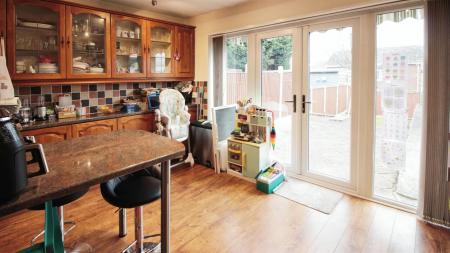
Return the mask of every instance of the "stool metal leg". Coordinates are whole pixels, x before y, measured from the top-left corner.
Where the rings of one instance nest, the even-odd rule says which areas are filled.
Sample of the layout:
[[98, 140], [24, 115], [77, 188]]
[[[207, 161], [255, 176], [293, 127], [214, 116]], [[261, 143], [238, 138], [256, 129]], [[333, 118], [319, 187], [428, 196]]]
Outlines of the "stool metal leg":
[[143, 241], [144, 237], [143, 230], [143, 222], [142, 224], [143, 218], [143, 207], [141, 206], [136, 208], [135, 209], [135, 235], [137, 252], [144, 252], [144, 245]]
[[60, 221], [60, 226], [62, 233], [61, 232], [62, 242], [64, 242], [65, 233], [64, 232], [64, 211], [63, 206], [59, 206], [61, 207], [57, 207], [57, 210]]
[[144, 239], [152, 237], [159, 236], [159, 234], [150, 235], [146, 236], [144, 235], [143, 214], [143, 206], [142, 206], [134, 208], [135, 214], [135, 241], [131, 243], [128, 247], [123, 250], [122, 253], [133, 253], [156, 252], [161, 252], [160, 243], [144, 242]]
[[119, 211], [119, 237], [125, 237], [127, 234], [127, 225], [126, 223], [127, 219], [126, 210], [125, 208], [121, 208]]

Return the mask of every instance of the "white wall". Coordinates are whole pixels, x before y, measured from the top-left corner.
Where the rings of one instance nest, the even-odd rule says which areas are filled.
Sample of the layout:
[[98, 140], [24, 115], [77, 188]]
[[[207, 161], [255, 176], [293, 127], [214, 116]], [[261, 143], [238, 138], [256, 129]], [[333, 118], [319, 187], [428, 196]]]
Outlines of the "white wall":
[[209, 36], [211, 35], [223, 33], [270, 24], [297, 19], [331, 11], [335, 11], [387, 1], [353, 0], [257, 0], [236, 6], [193, 17], [189, 20], [190, 24], [196, 26], [196, 67], [195, 76], [196, 80], [203, 81], [208, 80], [209, 68], [208, 54], [209, 50]]

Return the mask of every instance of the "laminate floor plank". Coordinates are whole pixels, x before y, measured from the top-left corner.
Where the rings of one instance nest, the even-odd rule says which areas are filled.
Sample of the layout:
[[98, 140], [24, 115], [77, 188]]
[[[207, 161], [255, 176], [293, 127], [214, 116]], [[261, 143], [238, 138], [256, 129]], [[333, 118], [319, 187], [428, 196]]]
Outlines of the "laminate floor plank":
[[[416, 219], [414, 215], [361, 199], [345, 195], [332, 213], [327, 215], [287, 199], [274, 194], [268, 195], [257, 191], [254, 184], [226, 174], [216, 175], [213, 170], [197, 165], [192, 168], [177, 168], [172, 172], [171, 221], [171, 242], [172, 252], [228, 253], [255, 252], [261, 253], [308, 252], [433, 252], [449, 252], [450, 231], [430, 225]], [[104, 201], [98, 187], [93, 187], [85, 196], [65, 207], [65, 219], [77, 221], [77, 227], [66, 236], [66, 247], [81, 242], [89, 243], [96, 253], [110, 253], [119, 252], [134, 240], [134, 210], [128, 210], [127, 225], [128, 235], [124, 238], [118, 238], [118, 218], [117, 209]], [[40, 211], [24, 211], [0, 218], [0, 253], [15, 252], [30, 245], [31, 238], [42, 230], [44, 221], [44, 213]], [[156, 201], [144, 207], [144, 230], [146, 234], [160, 233], [160, 201]]]

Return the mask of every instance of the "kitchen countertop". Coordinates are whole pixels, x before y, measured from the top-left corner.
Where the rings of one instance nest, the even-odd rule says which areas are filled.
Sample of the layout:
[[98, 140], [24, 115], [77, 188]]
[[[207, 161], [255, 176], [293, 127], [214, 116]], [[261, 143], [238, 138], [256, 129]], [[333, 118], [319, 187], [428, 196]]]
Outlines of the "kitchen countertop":
[[82, 123], [101, 120], [111, 119], [129, 116], [145, 114], [155, 112], [152, 110], [143, 110], [139, 112], [129, 113], [120, 112], [106, 113], [102, 113], [92, 114], [87, 116], [83, 116], [74, 118], [61, 119], [57, 119], [53, 121], [35, 121], [28, 124], [22, 124], [20, 130], [22, 131], [53, 127]]
[[[153, 113], [155, 110], [141, 110], [141, 111], [133, 113], [116, 112], [110, 113], [98, 113], [80, 117], [63, 119], [57, 119], [53, 121], [35, 121], [31, 123], [27, 124], [21, 124], [21, 131], [33, 130], [45, 128], [61, 126], [89, 122], [101, 120], [111, 119], [129, 116], [140, 115], [144, 114]], [[191, 104], [187, 107], [193, 108], [197, 108], [197, 104]]]
[[43, 144], [49, 169], [49, 173], [29, 179], [26, 188], [18, 198], [8, 203], [0, 204], [0, 216], [5, 215], [40, 204], [48, 200], [62, 197], [66, 195], [106, 181], [115, 177], [132, 173], [151, 166], [180, 156], [184, 154], [184, 145], [178, 142], [162, 136], [139, 130], [121, 130], [111, 133], [78, 138], [57, 142]]

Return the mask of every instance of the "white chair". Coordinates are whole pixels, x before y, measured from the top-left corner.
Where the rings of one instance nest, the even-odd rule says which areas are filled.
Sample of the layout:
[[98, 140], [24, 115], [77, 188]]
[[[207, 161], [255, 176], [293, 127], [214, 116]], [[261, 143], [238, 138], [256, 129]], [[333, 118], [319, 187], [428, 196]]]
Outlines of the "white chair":
[[[187, 150], [187, 158], [181, 163], [190, 163], [191, 168], [194, 164], [194, 160], [190, 150], [189, 135], [190, 115], [188, 112], [188, 108], [185, 104], [185, 99], [179, 91], [172, 89], [166, 89], [161, 92], [159, 98], [160, 104], [159, 109], [155, 110], [156, 120], [156, 129], [159, 134], [185, 143]], [[179, 163], [172, 165], [174, 166], [180, 164]]]

